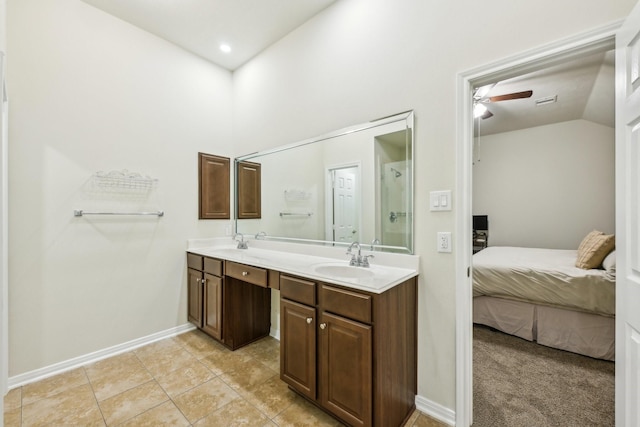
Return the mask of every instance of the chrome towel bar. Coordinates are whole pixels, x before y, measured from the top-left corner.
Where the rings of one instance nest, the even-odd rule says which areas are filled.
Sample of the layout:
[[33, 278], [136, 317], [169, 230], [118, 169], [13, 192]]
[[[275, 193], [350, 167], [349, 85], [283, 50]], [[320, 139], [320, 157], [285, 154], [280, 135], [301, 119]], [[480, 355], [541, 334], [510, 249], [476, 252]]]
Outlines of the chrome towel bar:
[[86, 215], [135, 215], [139, 216], [150, 215], [161, 217], [164, 216], [164, 211], [148, 212], [94, 212], [86, 211], [79, 209], [74, 211], [74, 216], [79, 217]]

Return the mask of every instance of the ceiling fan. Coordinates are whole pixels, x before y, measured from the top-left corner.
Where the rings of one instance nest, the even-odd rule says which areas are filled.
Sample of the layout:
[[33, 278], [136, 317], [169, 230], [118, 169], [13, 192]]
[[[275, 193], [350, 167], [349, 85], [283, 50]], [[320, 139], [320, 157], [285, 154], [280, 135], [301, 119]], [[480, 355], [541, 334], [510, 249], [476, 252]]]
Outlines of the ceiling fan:
[[532, 96], [533, 92], [532, 90], [523, 91], [500, 95], [487, 97], [487, 93], [496, 85], [494, 84], [484, 86], [480, 87], [475, 90], [473, 97], [474, 111], [473, 109], [474, 118], [478, 118], [487, 119], [493, 116], [493, 113], [487, 108], [486, 104], [496, 102], [518, 99], [528, 98]]

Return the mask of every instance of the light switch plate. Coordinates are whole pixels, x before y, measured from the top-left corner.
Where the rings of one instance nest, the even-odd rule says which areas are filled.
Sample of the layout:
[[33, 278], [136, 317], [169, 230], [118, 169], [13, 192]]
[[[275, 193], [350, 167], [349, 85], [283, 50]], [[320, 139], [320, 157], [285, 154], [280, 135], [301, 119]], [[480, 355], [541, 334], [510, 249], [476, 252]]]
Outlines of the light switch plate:
[[443, 190], [441, 191], [434, 191], [430, 192], [430, 211], [450, 211], [452, 202], [451, 194], [451, 190]]

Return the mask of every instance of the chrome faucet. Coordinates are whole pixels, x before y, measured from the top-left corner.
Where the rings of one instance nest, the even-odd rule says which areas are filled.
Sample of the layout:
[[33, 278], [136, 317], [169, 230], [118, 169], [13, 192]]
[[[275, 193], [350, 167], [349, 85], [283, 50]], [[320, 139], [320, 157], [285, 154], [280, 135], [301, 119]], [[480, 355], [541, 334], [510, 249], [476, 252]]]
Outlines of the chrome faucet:
[[[248, 249], [247, 242], [244, 241], [242, 233], [236, 233], [235, 237], [234, 235], [234, 240], [238, 242], [237, 247], [237, 249]], [[238, 236], [240, 236], [240, 240], [237, 239]]]
[[260, 231], [255, 235], [255, 239], [258, 240], [262, 238], [262, 239], [266, 238], [266, 232], [262, 231]]
[[[351, 266], [369, 267], [369, 263], [368, 259], [374, 257], [373, 255], [369, 255], [361, 256], [361, 245], [357, 242], [353, 242], [349, 247], [346, 254], [351, 255], [351, 258], [349, 264]], [[357, 254], [352, 252], [354, 247], [357, 247]]]
[[371, 243], [371, 251], [373, 251], [375, 250], [374, 245], [378, 245], [382, 243], [381, 242], [378, 238], [374, 238], [374, 239]]

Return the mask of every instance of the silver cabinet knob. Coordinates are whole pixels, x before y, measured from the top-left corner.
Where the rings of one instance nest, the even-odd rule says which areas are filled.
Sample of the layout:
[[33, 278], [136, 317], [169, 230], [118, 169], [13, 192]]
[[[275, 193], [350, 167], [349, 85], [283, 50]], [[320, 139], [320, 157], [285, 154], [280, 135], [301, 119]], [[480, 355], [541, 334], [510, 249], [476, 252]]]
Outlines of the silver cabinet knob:
[[314, 318], [309, 317], [307, 318], [306, 319], [307, 324], [311, 324], [313, 319]]
[[202, 279], [201, 282], [203, 285], [206, 284], [206, 279]]
[[326, 327], [327, 326], [326, 323], [321, 323], [320, 326], [320, 328], [324, 330]]
[[249, 274], [249, 272], [245, 271], [243, 271], [242, 274], [242, 276], [248, 276]]

